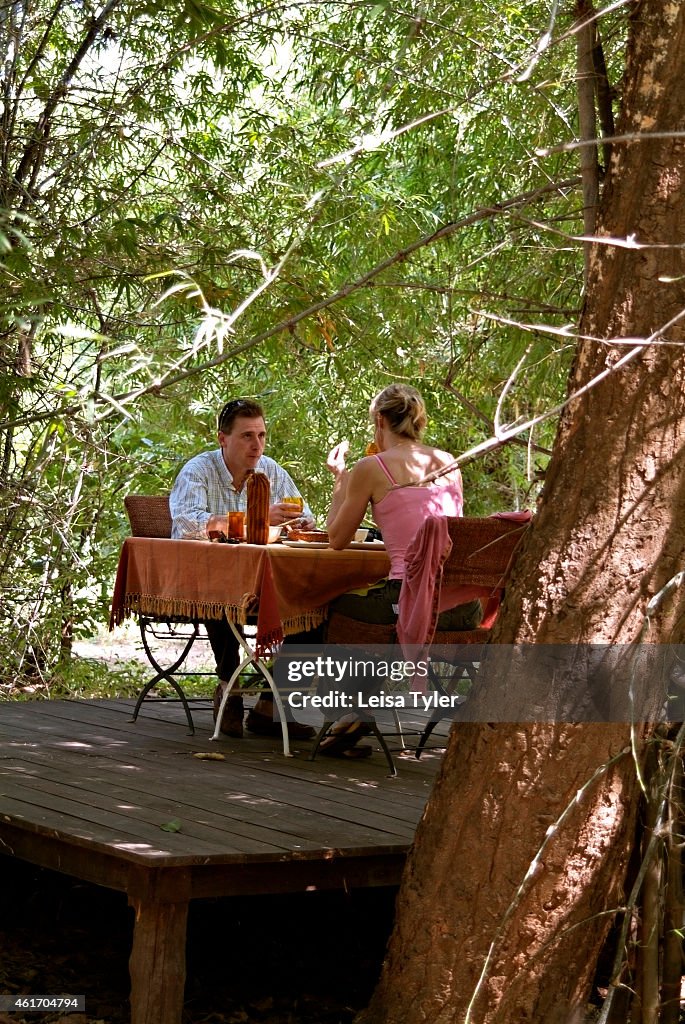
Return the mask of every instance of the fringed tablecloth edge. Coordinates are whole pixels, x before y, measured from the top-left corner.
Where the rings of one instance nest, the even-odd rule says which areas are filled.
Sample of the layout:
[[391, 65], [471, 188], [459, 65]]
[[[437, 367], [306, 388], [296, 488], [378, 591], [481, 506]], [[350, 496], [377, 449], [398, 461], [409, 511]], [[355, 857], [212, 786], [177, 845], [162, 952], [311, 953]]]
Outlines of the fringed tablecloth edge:
[[326, 620], [327, 616], [328, 604], [318, 608], [300, 611], [295, 615], [288, 615], [283, 621], [283, 631], [286, 636], [312, 629], [319, 625]]
[[225, 615], [227, 619], [244, 625], [251, 610], [257, 602], [256, 594], [245, 594], [239, 604], [229, 604], [213, 601], [192, 600], [183, 598], [166, 598], [156, 595], [128, 593], [113, 619], [115, 625], [120, 624], [124, 618], [136, 614], [149, 615], [163, 620], [178, 617], [194, 620], [220, 619]]

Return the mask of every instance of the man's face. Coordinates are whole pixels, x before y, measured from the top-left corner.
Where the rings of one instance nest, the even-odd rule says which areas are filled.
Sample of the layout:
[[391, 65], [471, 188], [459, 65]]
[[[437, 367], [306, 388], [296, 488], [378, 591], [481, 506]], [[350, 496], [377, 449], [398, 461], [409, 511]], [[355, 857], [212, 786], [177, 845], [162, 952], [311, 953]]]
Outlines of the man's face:
[[266, 437], [265, 423], [262, 417], [245, 417], [237, 416], [234, 421], [230, 433], [218, 432], [218, 440], [223, 453], [223, 458], [232, 476], [240, 477], [254, 469], [264, 450]]

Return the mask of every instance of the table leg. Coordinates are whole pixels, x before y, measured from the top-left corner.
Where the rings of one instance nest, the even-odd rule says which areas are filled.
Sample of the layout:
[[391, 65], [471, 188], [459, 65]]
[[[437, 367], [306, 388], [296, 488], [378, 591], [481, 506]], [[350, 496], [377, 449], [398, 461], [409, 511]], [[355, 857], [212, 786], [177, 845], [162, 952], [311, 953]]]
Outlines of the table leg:
[[220, 725], [225, 707], [231, 692], [241, 673], [250, 664], [254, 665], [266, 680], [272, 693], [279, 715], [282, 733], [284, 757], [292, 756], [290, 749], [286, 717], [282, 699], [271, 673], [263, 662], [249, 646], [235, 624], [229, 620], [229, 625], [244, 653], [240, 663], [234, 671], [224, 690], [213, 733], [210, 739], [215, 740], [220, 739]]
[[181, 1024], [183, 1011], [186, 970], [185, 955], [189, 892], [189, 873], [175, 872], [167, 878], [159, 877], [156, 872], [144, 872], [133, 891], [129, 891], [129, 903], [136, 910], [132, 950], [129, 964], [131, 983], [131, 1024]]

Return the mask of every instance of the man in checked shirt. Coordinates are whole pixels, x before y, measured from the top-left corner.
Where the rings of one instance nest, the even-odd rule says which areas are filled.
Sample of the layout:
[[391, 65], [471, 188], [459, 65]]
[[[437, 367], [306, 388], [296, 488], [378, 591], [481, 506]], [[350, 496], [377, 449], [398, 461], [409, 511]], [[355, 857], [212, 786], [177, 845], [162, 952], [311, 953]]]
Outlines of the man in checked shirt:
[[[248, 475], [255, 470], [268, 476], [271, 490], [270, 524], [278, 525], [300, 518], [305, 528], [313, 528], [314, 518], [306, 502], [301, 513], [293, 514], [293, 507], [284, 502], [285, 497], [299, 496], [299, 492], [288, 472], [274, 460], [264, 455], [266, 431], [263, 409], [257, 402], [247, 399], [235, 399], [225, 404], [218, 417], [218, 449], [197, 455], [184, 465], [177, 477], [170, 495], [170, 508], [173, 522], [172, 539], [206, 539], [211, 531], [221, 531], [228, 535], [228, 511], [247, 511], [246, 483]], [[214, 715], [216, 720], [223, 690], [239, 662], [239, 646], [225, 618], [221, 620], [208, 620], [204, 622], [216, 662], [219, 682], [214, 693]], [[261, 735], [280, 735], [281, 729], [272, 712], [272, 701], [262, 696], [247, 716], [246, 726], [248, 730]], [[220, 726], [222, 732], [236, 738], [243, 737], [243, 696], [230, 696]], [[310, 739], [315, 733], [314, 728], [294, 721], [288, 721], [289, 736], [296, 740]]]

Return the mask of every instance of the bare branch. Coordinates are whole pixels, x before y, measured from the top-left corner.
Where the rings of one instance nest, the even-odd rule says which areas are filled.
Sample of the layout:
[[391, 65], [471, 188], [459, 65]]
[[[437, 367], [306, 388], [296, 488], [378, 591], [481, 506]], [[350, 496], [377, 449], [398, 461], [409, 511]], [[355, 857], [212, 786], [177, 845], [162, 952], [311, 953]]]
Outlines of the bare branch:
[[552, 233], [570, 242], [600, 244], [609, 245], [615, 247], [636, 250], [680, 250], [685, 248], [685, 243], [661, 243], [639, 242], [634, 234], [630, 234], [625, 237], [591, 234], [573, 235], [563, 231], [549, 223], [532, 220], [514, 211], [510, 215], [519, 221], [537, 229]]
[[[594, 58], [595, 26], [593, 21], [587, 19], [587, 15], [593, 13], [591, 0], [578, 0], [576, 7], [577, 22], [582, 23], [577, 34], [577, 83], [580, 136], [582, 140], [592, 141], [596, 139], [594, 68]], [[583, 186], [583, 222], [585, 236], [594, 233], [599, 199], [599, 171], [596, 150], [587, 147], [580, 150], [580, 163]], [[584, 278], [586, 286], [588, 281], [591, 253], [591, 243], [584, 242]]]
[[[449, 381], [443, 382], [443, 387], [471, 412], [475, 418], [481, 421], [492, 435], [496, 432], [493, 421], [472, 402], [452, 385]], [[535, 443], [530, 439], [526, 440], [519, 437], [513, 437], [511, 443], [525, 448], [530, 452], [534, 451], [550, 457], [552, 453], [550, 449]]]
[[548, 28], [538, 41], [535, 54], [524, 71], [517, 78], [517, 82], [524, 82], [529, 80], [542, 55], [548, 48], [552, 41], [552, 36], [558, 8], [558, 0], [553, 0]]
[[31, 171], [31, 180], [35, 180], [50, 132], [52, 115], [59, 104], [65, 97], [72, 79], [112, 11], [120, 4], [123, 0], [108, 0], [99, 15], [90, 22], [86, 33], [58, 83], [46, 101], [17, 169], [13, 177], [10, 195], [17, 194], [24, 186], [26, 178]]
[[578, 140], [543, 149], [535, 150], [537, 156], [547, 156], [562, 152], [568, 152], [585, 147], [594, 147], [608, 143], [615, 144], [619, 143], [624, 144], [635, 142], [644, 142], [652, 140], [681, 138], [685, 137], [685, 131], [657, 131], [653, 132], [639, 132], [616, 135], [606, 136], [601, 139]]
[[596, 386], [631, 362], [651, 346], [661, 342], [660, 335], [685, 318], [685, 308], [646, 339], [635, 340], [630, 350], [612, 365], [608, 367], [556, 406], [537, 416], [508, 428], [499, 434], [472, 448], [440, 469], [428, 475], [416, 484], [399, 486], [418, 486], [429, 482], [449, 473], [455, 468], [472, 461], [479, 456], [509, 443], [513, 438], [558, 415], [568, 406], [596, 387]]

